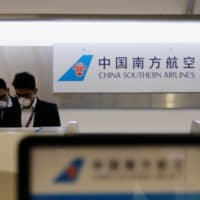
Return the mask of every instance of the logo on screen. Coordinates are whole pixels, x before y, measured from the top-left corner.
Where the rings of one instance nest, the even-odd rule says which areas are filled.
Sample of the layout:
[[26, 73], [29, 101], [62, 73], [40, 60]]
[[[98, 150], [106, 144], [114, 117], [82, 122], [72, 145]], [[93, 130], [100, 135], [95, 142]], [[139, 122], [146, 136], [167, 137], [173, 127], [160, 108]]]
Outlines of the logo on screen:
[[91, 61], [93, 57], [93, 55], [83, 55], [69, 68], [67, 72], [66, 72], [60, 77], [58, 81], [84, 81], [86, 75], [88, 71]]
[[70, 162], [69, 166], [68, 166], [61, 171], [61, 173], [59, 173], [59, 175], [55, 178], [55, 182], [58, 183], [68, 183], [73, 182], [77, 180], [84, 163], [84, 160], [81, 158], [77, 158], [75, 159], [74, 159]]

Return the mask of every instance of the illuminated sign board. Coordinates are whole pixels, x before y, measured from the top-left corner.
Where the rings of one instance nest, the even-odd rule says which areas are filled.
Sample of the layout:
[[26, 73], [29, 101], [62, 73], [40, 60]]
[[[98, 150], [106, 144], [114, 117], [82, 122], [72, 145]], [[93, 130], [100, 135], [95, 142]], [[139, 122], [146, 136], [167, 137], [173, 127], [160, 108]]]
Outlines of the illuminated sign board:
[[94, 93], [124, 93], [169, 92], [200, 92], [200, 44], [196, 43], [123, 43], [69, 43], [67, 44], [55, 44], [53, 59], [54, 92], [58, 92], [63, 93], [67, 92], [71, 93], [76, 92], [81, 93], [85, 93], [89, 92]]

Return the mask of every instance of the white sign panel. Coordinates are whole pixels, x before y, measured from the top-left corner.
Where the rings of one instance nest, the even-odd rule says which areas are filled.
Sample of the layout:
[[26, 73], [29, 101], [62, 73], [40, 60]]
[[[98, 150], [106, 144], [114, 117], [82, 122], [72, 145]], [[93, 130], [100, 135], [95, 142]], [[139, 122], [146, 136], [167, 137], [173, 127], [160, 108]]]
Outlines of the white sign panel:
[[120, 43], [116, 44], [110, 43], [101, 44], [95, 43], [70, 43], [68, 44], [56, 44], [54, 47], [53, 64], [54, 88], [53, 86], [54, 92], [85, 93], [89, 92], [94, 93], [125, 93], [162, 92], [200, 92], [200, 44], [169, 44], [165, 43], [161, 44], [129, 44]]

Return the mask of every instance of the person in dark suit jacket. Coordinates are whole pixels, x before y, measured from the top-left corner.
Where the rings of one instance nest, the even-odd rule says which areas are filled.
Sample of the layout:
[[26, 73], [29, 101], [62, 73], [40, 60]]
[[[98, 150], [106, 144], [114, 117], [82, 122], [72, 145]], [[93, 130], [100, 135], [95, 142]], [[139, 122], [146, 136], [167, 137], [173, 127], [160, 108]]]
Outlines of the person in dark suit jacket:
[[36, 83], [35, 79], [33, 75], [27, 72], [23, 72], [15, 75], [13, 82], [13, 83], [18, 101], [18, 106], [20, 109], [20, 114], [21, 126], [24, 127], [32, 127], [53, 126], [60, 126], [60, 119], [58, 111], [57, 106], [56, 104], [51, 103], [41, 100], [37, 97], [37, 92]]
[[49, 126], [60, 126], [60, 121], [58, 111], [56, 104], [50, 103], [48, 103], [39, 99], [37, 99], [37, 101], [35, 109], [35, 114], [34, 127]]
[[1, 129], [3, 127], [9, 128], [7, 127], [19, 127], [21, 123], [19, 119], [20, 119], [19, 116], [20, 118], [19, 112], [20, 110], [18, 106], [18, 103], [15, 98], [14, 98], [9, 95], [9, 90], [7, 87], [6, 82], [2, 79], [0, 77], [0, 125]]

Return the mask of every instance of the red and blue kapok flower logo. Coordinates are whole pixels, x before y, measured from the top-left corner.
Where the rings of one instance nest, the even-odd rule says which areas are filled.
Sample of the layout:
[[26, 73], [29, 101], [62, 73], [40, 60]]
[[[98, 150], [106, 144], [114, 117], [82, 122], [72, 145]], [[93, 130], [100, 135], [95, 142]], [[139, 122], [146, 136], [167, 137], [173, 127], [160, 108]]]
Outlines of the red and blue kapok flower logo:
[[83, 81], [86, 75], [90, 65], [91, 61], [93, 57], [93, 55], [84, 55], [80, 57], [68, 70], [68, 71], [61, 76], [58, 81]]
[[71, 163], [63, 170], [59, 174], [55, 179], [55, 182], [58, 183], [68, 183], [76, 181], [79, 175], [84, 163], [84, 160], [81, 158], [75, 158], [77, 159], [73, 159]]

